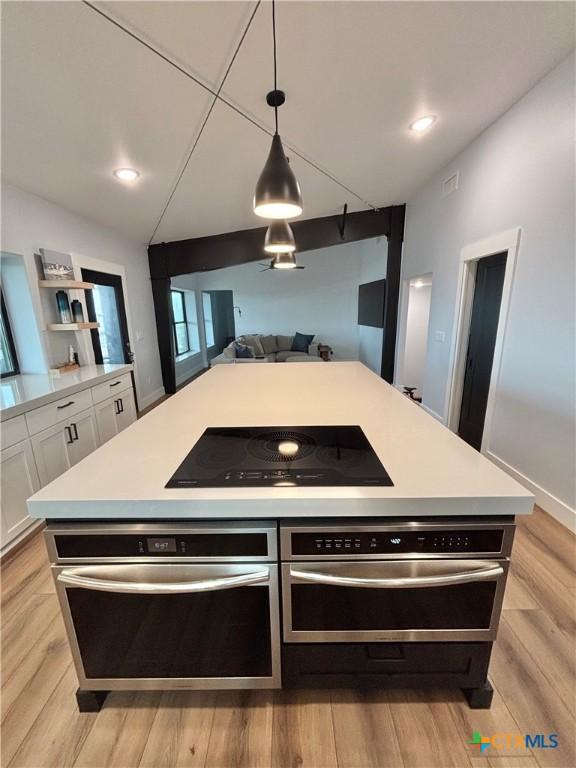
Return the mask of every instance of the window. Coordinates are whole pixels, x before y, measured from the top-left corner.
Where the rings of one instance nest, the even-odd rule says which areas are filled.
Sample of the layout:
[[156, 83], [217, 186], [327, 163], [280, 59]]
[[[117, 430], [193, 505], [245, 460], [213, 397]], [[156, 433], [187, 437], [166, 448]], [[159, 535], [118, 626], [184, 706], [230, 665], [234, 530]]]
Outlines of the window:
[[190, 351], [190, 345], [185, 301], [184, 298], [184, 292], [179, 290], [171, 290], [172, 312], [172, 321], [176, 355], [181, 355]]
[[4, 298], [2, 294], [1, 301], [1, 337], [0, 360], [0, 371], [2, 377], [10, 376], [18, 374], [19, 370], [17, 357]]

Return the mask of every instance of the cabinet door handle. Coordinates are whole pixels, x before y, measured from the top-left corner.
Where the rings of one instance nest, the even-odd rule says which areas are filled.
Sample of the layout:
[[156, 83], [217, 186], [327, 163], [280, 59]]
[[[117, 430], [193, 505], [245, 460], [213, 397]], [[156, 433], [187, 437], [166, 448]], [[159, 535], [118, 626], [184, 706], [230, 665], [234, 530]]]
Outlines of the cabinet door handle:
[[60, 410], [68, 407], [75, 403], [76, 402], [71, 400], [65, 404], [57, 406], [57, 410]]
[[119, 407], [119, 400], [114, 400], [115, 413], [117, 416], [120, 412]]
[[124, 412], [123, 403], [123, 401], [121, 397], [119, 400], [119, 413], [120, 413]]
[[79, 439], [77, 427], [76, 423], [71, 423], [71, 425], [70, 425], [73, 431], [73, 438], [74, 440], [78, 440]]
[[68, 438], [66, 442], [68, 443], [66, 444], [72, 444], [74, 441], [74, 437], [73, 439], [71, 428], [68, 426], [66, 426], [65, 429]]
[[110, 387], [114, 387], [120, 384], [122, 382], [120, 381], [121, 380], [117, 381], [109, 385]]

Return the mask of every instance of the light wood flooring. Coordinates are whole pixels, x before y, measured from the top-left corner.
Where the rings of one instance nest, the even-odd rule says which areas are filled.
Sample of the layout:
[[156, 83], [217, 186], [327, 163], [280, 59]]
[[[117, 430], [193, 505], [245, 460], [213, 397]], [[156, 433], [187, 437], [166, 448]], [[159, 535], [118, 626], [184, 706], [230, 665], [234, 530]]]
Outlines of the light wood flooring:
[[[34, 538], [2, 569], [2, 767], [7, 768], [81, 767], [158, 768], [162, 766], [280, 768], [413, 768], [537, 768], [541, 766], [575, 767], [575, 648], [576, 610], [575, 537], [539, 509], [518, 527], [503, 616], [491, 663], [491, 678], [496, 691], [491, 711], [470, 711], [460, 691], [198, 692], [112, 693], [100, 714], [79, 714], [75, 700], [75, 676], [41, 535]], [[487, 736], [498, 732], [559, 734], [560, 748], [480, 757], [478, 748], [468, 744], [474, 729]]]

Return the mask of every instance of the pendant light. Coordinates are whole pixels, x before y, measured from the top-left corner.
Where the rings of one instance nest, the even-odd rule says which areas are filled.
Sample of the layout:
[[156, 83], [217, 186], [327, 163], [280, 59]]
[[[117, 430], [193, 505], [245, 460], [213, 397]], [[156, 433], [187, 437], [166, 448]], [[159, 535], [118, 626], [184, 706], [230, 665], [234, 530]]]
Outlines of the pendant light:
[[268, 93], [266, 98], [268, 105], [274, 108], [275, 114], [275, 130], [268, 158], [256, 185], [253, 207], [255, 213], [263, 218], [276, 219], [288, 219], [293, 218], [301, 214], [303, 209], [300, 187], [286, 157], [278, 130], [278, 109], [285, 101], [285, 93], [277, 89], [277, 65], [276, 42], [275, 0], [272, 0], [273, 57], [274, 75], [274, 90]]
[[298, 268], [295, 258], [294, 253], [280, 253], [275, 256], [270, 266], [274, 269], [293, 269]]
[[274, 221], [269, 225], [265, 238], [264, 250], [268, 253], [276, 254], [289, 253], [293, 253], [296, 249], [295, 239], [290, 225], [284, 220], [279, 219]]

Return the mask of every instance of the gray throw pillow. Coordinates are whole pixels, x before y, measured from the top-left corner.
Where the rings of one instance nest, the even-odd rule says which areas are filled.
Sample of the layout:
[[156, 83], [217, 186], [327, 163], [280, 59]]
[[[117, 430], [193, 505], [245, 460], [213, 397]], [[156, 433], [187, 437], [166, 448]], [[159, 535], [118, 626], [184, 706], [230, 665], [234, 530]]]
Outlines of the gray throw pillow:
[[239, 341], [252, 349], [254, 353], [254, 356], [261, 356], [265, 354], [260, 341], [260, 337], [256, 335], [246, 335], [246, 334], [241, 337], [239, 337]]
[[277, 337], [278, 351], [284, 351], [291, 350], [294, 337], [292, 336], [278, 335]]
[[265, 355], [267, 355], [278, 351], [277, 340], [276, 336], [272, 335], [264, 335], [259, 337], [260, 343], [263, 349]]

